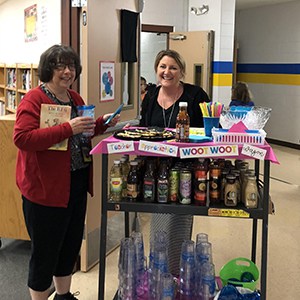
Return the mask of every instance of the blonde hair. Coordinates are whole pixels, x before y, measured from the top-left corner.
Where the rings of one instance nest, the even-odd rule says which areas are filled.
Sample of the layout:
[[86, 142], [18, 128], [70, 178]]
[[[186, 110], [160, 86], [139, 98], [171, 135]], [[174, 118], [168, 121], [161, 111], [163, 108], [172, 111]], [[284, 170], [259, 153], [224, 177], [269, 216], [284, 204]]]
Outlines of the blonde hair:
[[173, 50], [167, 49], [169, 50], [163, 50], [158, 53], [155, 60], [154, 64], [154, 68], [155, 72], [157, 72], [157, 68], [161, 60], [164, 56], [167, 56], [173, 58], [179, 66], [182, 77], [184, 77], [186, 72], [186, 64], [184, 60], [180, 54], [174, 50]]

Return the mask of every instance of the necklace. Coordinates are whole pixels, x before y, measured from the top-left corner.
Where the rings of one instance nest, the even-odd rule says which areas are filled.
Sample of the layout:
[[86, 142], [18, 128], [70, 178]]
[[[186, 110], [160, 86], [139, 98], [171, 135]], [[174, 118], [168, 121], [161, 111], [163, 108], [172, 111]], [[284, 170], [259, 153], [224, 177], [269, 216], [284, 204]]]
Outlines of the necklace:
[[166, 122], [165, 109], [162, 107], [163, 118], [164, 122], [164, 126], [165, 128], [169, 128], [173, 113], [174, 112], [175, 104], [176, 101], [175, 100], [172, 106], [172, 109], [169, 117], [168, 124], [166, 124]]
[[166, 118], [164, 105], [162, 105], [162, 111], [164, 123], [164, 127], [166, 128], [170, 128], [170, 124], [173, 114], [175, 106], [175, 104], [179, 95], [181, 91], [181, 89], [179, 89], [174, 98], [173, 105], [172, 103], [172, 108], [169, 118], [168, 123], [166, 122]]
[[53, 91], [49, 88], [48, 84], [43, 85], [45, 86], [45, 87], [52, 96], [61, 104], [65, 105], [68, 104], [66, 105], [70, 104], [71, 98], [71, 97], [68, 91], [66, 91], [66, 94], [69, 100], [70, 101], [65, 102], [67, 101], [63, 101], [59, 99]]

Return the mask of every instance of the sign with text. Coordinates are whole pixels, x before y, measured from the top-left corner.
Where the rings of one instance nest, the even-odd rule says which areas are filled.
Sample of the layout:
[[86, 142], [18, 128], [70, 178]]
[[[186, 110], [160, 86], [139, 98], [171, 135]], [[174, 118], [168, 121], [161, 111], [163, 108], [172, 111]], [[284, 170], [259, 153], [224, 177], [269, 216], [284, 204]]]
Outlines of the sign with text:
[[162, 143], [152, 142], [141, 140], [139, 143], [139, 150], [142, 151], [152, 153], [159, 155], [171, 156], [175, 157], [177, 156], [178, 148], [177, 146], [170, 145]]
[[107, 150], [109, 154], [114, 153], [130, 152], [134, 151], [134, 142], [132, 141], [123, 141], [125, 142], [121, 142], [111, 143], [107, 144]]
[[236, 145], [213, 145], [211, 146], [195, 146], [183, 148], [180, 149], [180, 158], [185, 159], [183, 158], [204, 157], [215, 157], [234, 156], [238, 156], [238, 146]]
[[242, 150], [241, 154], [257, 159], [264, 160], [267, 153], [267, 150], [259, 148], [252, 145], [246, 144], [244, 144]]

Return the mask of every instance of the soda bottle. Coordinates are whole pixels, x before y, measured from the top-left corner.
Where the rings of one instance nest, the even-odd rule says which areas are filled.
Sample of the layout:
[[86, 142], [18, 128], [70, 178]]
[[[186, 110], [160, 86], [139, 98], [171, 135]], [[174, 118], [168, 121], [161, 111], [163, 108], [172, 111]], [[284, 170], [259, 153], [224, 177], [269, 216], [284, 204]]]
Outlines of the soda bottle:
[[187, 112], [187, 102], [180, 102], [179, 105], [179, 112], [177, 116], [176, 123], [176, 141], [179, 142], [188, 142], [189, 140], [189, 134], [190, 120], [189, 116]]
[[131, 161], [130, 164], [130, 169], [127, 180], [127, 200], [131, 202], [136, 202], [139, 198], [139, 192], [140, 194], [139, 187], [139, 181], [140, 181], [137, 170], [138, 162], [134, 161]]
[[115, 201], [121, 201], [122, 197], [123, 181], [123, 176], [121, 171], [120, 160], [114, 160], [114, 163], [111, 169], [110, 174], [110, 200]]

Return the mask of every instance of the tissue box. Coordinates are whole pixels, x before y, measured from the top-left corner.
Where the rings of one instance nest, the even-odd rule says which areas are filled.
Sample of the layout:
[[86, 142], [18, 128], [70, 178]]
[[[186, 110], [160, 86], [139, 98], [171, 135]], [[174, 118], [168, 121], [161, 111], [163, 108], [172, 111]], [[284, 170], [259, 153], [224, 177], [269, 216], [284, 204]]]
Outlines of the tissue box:
[[230, 133], [228, 129], [214, 128], [212, 130], [212, 135], [214, 143], [231, 144], [244, 144], [263, 145], [265, 142], [266, 133], [263, 129], [257, 130], [245, 130], [245, 132], [231, 132]]

